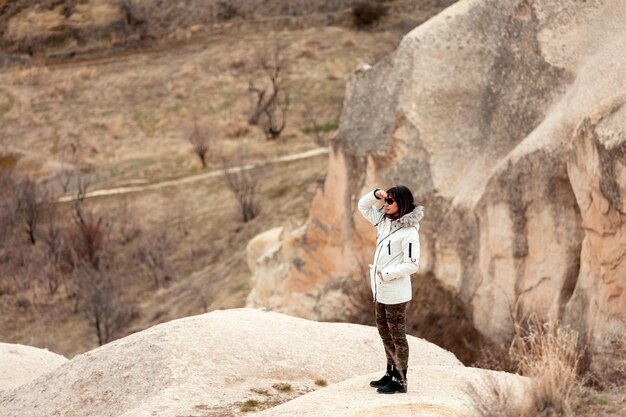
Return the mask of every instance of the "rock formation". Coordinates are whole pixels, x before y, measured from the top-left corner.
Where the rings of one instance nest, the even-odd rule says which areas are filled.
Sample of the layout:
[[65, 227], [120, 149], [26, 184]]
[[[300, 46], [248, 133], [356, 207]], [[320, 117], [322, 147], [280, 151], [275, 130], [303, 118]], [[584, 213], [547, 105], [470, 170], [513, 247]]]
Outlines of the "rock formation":
[[31, 381], [41, 375], [54, 369], [68, 361], [65, 357], [46, 350], [24, 345], [0, 343], [0, 390], [6, 390], [17, 387]]
[[356, 202], [362, 194], [376, 187], [387, 187], [400, 183], [408, 185], [427, 212], [421, 228], [421, 270], [413, 282], [432, 281], [460, 306], [478, 331], [492, 341], [503, 344], [511, 339], [515, 321], [536, 313], [540, 319], [558, 319], [577, 328], [598, 351], [614, 334], [626, 334], [626, 57], [622, 48], [626, 41], [626, 3], [621, 0], [562, 1], [544, 0], [463, 0], [410, 32], [392, 55], [372, 66], [357, 68], [347, 88], [340, 130], [332, 142], [327, 180], [313, 201], [307, 224], [303, 228], [276, 238], [270, 254], [263, 254], [256, 262], [249, 305], [264, 306], [309, 318], [325, 320], [344, 320], [362, 306], [362, 297], [354, 295], [354, 288], [364, 285], [364, 268], [370, 261], [375, 235], [371, 226], [357, 215]]
[[489, 387], [497, 387], [502, 396], [506, 396], [509, 407], [507, 411], [514, 413], [515, 406], [523, 406], [528, 379], [516, 375], [476, 368], [463, 367], [420, 366], [410, 368], [409, 381], [409, 389], [406, 395], [380, 396], [363, 387], [363, 382], [375, 378], [377, 374], [356, 377], [303, 396], [258, 414], [259, 417], [279, 417], [288, 416], [311, 417], [384, 417], [407, 416], [434, 417], [469, 417], [482, 414], [475, 412], [476, 400], [481, 398], [494, 404], [493, 410], [497, 409], [495, 398], [489, 396]]
[[[161, 324], [110, 343], [81, 355], [25, 384], [0, 392], [0, 417], [27, 416], [92, 416], [210, 416], [238, 415], [240, 407], [248, 400], [255, 400], [269, 407], [316, 389], [325, 383], [333, 384], [348, 378], [384, 370], [385, 358], [376, 328], [346, 323], [318, 323], [276, 313], [250, 309], [218, 311]], [[453, 354], [421, 339], [409, 336], [409, 346], [415, 354], [410, 359], [410, 367], [445, 367], [446, 372], [454, 372], [454, 368], [465, 369]], [[367, 376], [362, 378], [360, 390], [375, 396], [368, 384]]]

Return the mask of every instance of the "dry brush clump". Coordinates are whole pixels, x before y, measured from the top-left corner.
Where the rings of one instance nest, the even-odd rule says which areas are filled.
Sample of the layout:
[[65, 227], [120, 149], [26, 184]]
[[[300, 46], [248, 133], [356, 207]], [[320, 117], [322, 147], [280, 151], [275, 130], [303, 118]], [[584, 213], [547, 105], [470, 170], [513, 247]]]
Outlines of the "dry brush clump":
[[520, 375], [529, 377], [530, 381], [524, 396], [527, 401], [521, 402], [519, 398], [515, 399], [511, 390], [498, 384], [495, 380], [488, 380], [482, 385], [469, 385], [466, 391], [472, 402], [472, 410], [480, 417], [508, 416], [513, 417], [545, 417], [572, 416], [576, 407], [576, 397], [582, 390], [584, 381], [582, 363], [584, 348], [580, 342], [578, 332], [557, 322], [549, 321], [543, 322], [533, 315], [525, 321], [516, 324], [514, 338], [510, 346], [508, 359]]
[[383, 4], [383, 0], [361, 0], [354, 4], [351, 11], [354, 25], [359, 29], [363, 29], [371, 26], [383, 18], [388, 13], [387, 7]]
[[468, 383], [464, 388], [465, 393], [471, 400], [471, 410], [477, 417], [531, 417], [528, 415], [524, 414], [519, 398], [511, 387], [505, 385], [493, 375], [487, 375], [483, 381]]
[[510, 350], [510, 354], [520, 374], [533, 378], [531, 392], [531, 405], [530, 415], [539, 416], [564, 416], [572, 414], [574, 397], [581, 388], [583, 382], [580, 377], [580, 367], [584, 351], [581, 347], [578, 332], [557, 322], [540, 322], [536, 316], [531, 316], [524, 325], [516, 325], [516, 333]]
[[208, 129], [203, 123], [198, 122], [197, 118], [195, 118], [192, 127], [187, 134], [187, 140], [192, 146], [193, 152], [199, 159], [203, 168], [207, 167], [208, 152], [210, 151], [210, 138]]

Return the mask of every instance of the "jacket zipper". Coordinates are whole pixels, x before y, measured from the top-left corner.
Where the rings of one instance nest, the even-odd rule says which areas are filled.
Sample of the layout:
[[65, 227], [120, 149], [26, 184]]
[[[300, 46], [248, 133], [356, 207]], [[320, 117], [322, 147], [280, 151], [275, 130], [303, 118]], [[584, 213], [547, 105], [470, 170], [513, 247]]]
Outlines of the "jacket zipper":
[[[378, 268], [376, 264], [378, 262], [376, 262], [381, 251], [383, 246], [379, 244], [383, 243], [385, 239], [386, 239], [393, 234], [398, 231], [402, 229], [400, 228], [397, 229], [389, 233], [385, 238], [381, 239], [381, 241], [378, 245], [377, 243], [378, 252], [375, 257], [374, 260], [374, 283], [375, 287], [374, 296], [373, 302], [376, 302], [377, 294], [377, 286], [378, 288], [377, 280], [377, 276]], [[389, 263], [390, 262], [388, 262], [385, 266]], [[390, 245], [390, 240], [389, 243]]]

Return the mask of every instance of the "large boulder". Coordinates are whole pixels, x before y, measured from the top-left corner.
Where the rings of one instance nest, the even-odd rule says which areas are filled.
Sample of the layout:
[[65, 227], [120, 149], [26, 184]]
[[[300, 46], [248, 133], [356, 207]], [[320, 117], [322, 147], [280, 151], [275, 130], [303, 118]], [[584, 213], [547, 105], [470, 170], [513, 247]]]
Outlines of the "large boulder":
[[[434, 282], [452, 302], [448, 313], [462, 309], [479, 333], [502, 345], [512, 338], [515, 323], [533, 313], [541, 319], [558, 319], [576, 327], [599, 352], [614, 334], [626, 334], [626, 200], [626, 106], [626, 55], [622, 52], [626, 39], [626, 3], [621, 0], [565, 1], [541, 0], [462, 0], [409, 33], [394, 53], [372, 67], [363, 66], [356, 70], [347, 88], [340, 130], [332, 143], [327, 181], [314, 199], [305, 229], [282, 236], [286, 247], [274, 246], [271, 259], [274, 267], [257, 267], [253, 282], [260, 288], [269, 279], [280, 285], [264, 286], [272, 290], [253, 293], [248, 302], [253, 306], [269, 305], [282, 311], [314, 319], [343, 320], [363, 302], [350, 291], [364, 279], [365, 266], [370, 262], [375, 233], [356, 211], [356, 200], [370, 189], [403, 183], [411, 188], [427, 212], [420, 229], [422, 252], [417, 282]], [[442, 304], [433, 298], [424, 309]]]
[[[319, 323], [272, 312], [249, 309], [214, 311], [214, 312], [161, 324], [75, 357], [67, 363], [21, 386], [0, 392], [0, 416], [116, 416], [188, 416], [237, 414], [248, 400], [258, 401], [268, 408], [327, 384], [333, 384], [351, 377], [384, 370], [386, 358], [376, 328], [346, 323]], [[410, 366], [443, 366], [449, 368], [462, 368], [462, 364], [449, 352], [421, 339], [408, 337], [411, 351]], [[371, 391], [365, 379], [362, 390]]]
[[45, 373], [53, 370], [68, 361], [65, 357], [47, 350], [23, 345], [16, 344], [0, 343], [0, 390], [6, 390], [20, 386], [33, 380]]

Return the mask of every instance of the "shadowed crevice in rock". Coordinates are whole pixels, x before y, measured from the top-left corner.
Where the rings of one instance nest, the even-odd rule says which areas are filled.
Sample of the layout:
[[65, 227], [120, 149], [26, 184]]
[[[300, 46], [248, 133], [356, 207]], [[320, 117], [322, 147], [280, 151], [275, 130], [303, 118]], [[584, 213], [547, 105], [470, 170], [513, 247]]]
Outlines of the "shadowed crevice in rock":
[[[487, 341], [477, 330], [473, 325], [471, 315], [458, 295], [454, 294], [443, 286], [431, 272], [426, 274], [418, 274], [413, 281], [413, 300], [409, 307], [407, 318], [407, 332], [412, 335], [426, 339], [445, 349], [455, 353], [458, 359], [466, 365], [471, 365], [480, 359], [481, 347], [485, 345]], [[419, 355], [419, 351], [412, 353]]]
[[609, 150], [596, 140], [594, 140], [599, 156], [601, 164], [602, 174], [600, 181], [600, 189], [605, 197], [609, 200], [615, 209], [621, 213], [626, 215], [626, 209], [622, 204], [620, 190], [620, 184], [616, 181], [615, 167], [616, 161], [626, 161], [626, 141], [619, 146]]

